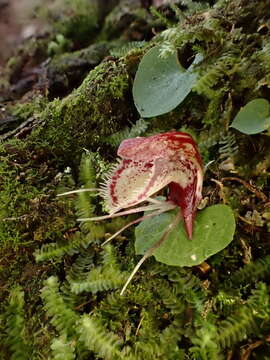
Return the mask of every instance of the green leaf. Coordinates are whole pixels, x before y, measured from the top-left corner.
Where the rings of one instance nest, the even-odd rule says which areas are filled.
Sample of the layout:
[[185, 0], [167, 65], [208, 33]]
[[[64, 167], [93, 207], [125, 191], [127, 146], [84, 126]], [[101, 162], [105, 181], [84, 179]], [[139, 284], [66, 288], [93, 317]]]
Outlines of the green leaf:
[[258, 98], [251, 101], [242, 108], [240, 110], [232, 122], [231, 127], [235, 128], [245, 134], [256, 134], [266, 130], [270, 127], [270, 105], [267, 100], [262, 98]]
[[136, 107], [141, 116], [145, 118], [157, 116], [169, 112], [181, 103], [189, 93], [194, 85], [198, 74], [194, 71], [194, 64], [196, 64], [202, 60], [202, 56], [197, 54], [191, 66], [186, 71], [179, 63], [176, 51], [165, 58], [160, 58], [160, 46], [156, 46], [152, 48], [145, 54], [140, 63], [136, 74], [133, 86], [133, 96]]
[[[186, 233], [183, 223], [174, 228], [166, 240], [153, 253], [157, 261], [170, 265], [179, 266], [192, 266], [200, 264], [209, 257], [215, 254], [223, 249], [232, 241], [235, 230], [235, 219], [232, 209], [226, 205], [214, 205], [198, 212], [195, 222], [192, 240], [188, 239]], [[168, 226], [173, 220], [176, 215], [174, 210], [146, 220], [136, 227], [135, 234], [136, 235], [135, 248], [136, 254], [142, 255], [158, 241]]]

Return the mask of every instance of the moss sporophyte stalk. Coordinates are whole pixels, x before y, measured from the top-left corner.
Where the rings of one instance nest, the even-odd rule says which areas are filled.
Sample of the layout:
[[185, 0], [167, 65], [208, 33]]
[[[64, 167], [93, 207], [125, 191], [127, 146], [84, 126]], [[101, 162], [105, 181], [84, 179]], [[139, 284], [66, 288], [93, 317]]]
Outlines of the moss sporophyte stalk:
[[[172, 131], [148, 137], [140, 137], [124, 140], [120, 145], [117, 153], [120, 158], [118, 162], [106, 176], [105, 182], [100, 189], [81, 189], [74, 192], [89, 191], [96, 191], [104, 198], [106, 207], [109, 214], [104, 216], [78, 219], [80, 221], [98, 221], [145, 211], [150, 212], [125, 226], [108, 239], [104, 244], [112, 239], [128, 227], [132, 225], [170, 210], [180, 208], [174, 220], [168, 225], [159, 241], [154, 244], [145, 254], [134, 270], [123, 289], [122, 293], [133, 276], [145, 259], [152, 255], [153, 251], [165, 241], [170, 233], [178, 224], [183, 216], [187, 236], [192, 240], [193, 225], [198, 205], [202, 197], [201, 193], [202, 189], [203, 173], [201, 159], [196, 144], [190, 135], [182, 132]], [[169, 189], [167, 200], [161, 200], [150, 197], [168, 185]], [[147, 201], [148, 204], [137, 207], [132, 207]], [[69, 192], [60, 195], [66, 195], [73, 192]], [[120, 209], [128, 209], [123, 211]]]

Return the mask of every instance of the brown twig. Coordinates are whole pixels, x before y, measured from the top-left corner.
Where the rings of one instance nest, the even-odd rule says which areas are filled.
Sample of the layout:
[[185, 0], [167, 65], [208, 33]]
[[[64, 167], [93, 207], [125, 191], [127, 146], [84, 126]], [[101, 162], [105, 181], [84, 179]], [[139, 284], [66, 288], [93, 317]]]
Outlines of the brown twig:
[[250, 191], [253, 193], [264, 202], [269, 202], [269, 198], [261, 191], [256, 188], [255, 186], [250, 184], [242, 179], [235, 177], [226, 177], [221, 179], [222, 183], [224, 181], [236, 181], [240, 183]]
[[249, 344], [247, 348], [241, 357], [241, 360], [248, 360], [250, 356], [252, 351], [258, 347], [262, 345], [266, 342], [269, 342], [270, 340], [270, 336], [268, 336], [263, 340], [259, 340], [251, 344]]

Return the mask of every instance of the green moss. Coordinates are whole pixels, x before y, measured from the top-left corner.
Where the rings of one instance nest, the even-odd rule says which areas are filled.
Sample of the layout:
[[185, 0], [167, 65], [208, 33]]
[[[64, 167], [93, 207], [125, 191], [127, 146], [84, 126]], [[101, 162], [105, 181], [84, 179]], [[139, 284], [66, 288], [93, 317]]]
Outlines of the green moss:
[[43, 110], [47, 103], [47, 99], [40, 95], [36, 95], [31, 102], [21, 103], [17, 103], [9, 108], [11, 114], [22, 121], [24, 121], [35, 115], [38, 116], [39, 113]]
[[52, 163], [46, 158], [44, 153], [33, 153], [28, 150], [26, 144], [18, 140], [0, 145], [0, 196], [1, 200], [0, 205], [0, 248], [13, 247], [24, 245], [32, 245], [38, 242], [51, 241], [63, 236], [63, 232], [74, 225], [73, 212], [70, 207], [71, 205], [68, 201], [66, 204], [55, 202], [46, 194], [56, 187], [52, 182], [57, 171], [51, 167]]
[[128, 92], [130, 80], [124, 62], [120, 60], [116, 63], [112, 61], [108, 61], [101, 64], [91, 71], [79, 88], [75, 90], [68, 96], [62, 100], [58, 99], [51, 102], [40, 116], [47, 123], [43, 127], [38, 129], [31, 134], [30, 140], [35, 146], [47, 148], [53, 155], [57, 157], [60, 163], [69, 164], [79, 161], [83, 148], [97, 149], [104, 138], [116, 131], [121, 127], [130, 116], [131, 112], [131, 108], [129, 105], [129, 96]]
[[[250, 344], [258, 341], [262, 344], [251, 352], [254, 358], [262, 358], [268, 355], [264, 341], [269, 333], [269, 316], [270, 312], [267, 276], [269, 247], [267, 237], [269, 210], [258, 194], [262, 192], [267, 195], [267, 176], [269, 172], [269, 142], [266, 135], [247, 137], [227, 129], [235, 113], [246, 101], [258, 96], [269, 98], [269, 29], [265, 26], [262, 30], [268, 32], [260, 34], [259, 25], [268, 23], [267, 12], [264, 3], [255, 6], [246, 0], [226, 1], [219, 1], [219, 6], [184, 20], [175, 29], [179, 36], [175, 46], [204, 52], [205, 58], [201, 68], [200, 86], [189, 95], [184, 102], [172, 112], [148, 121], [139, 132], [138, 136], [174, 129], [188, 131], [195, 134], [205, 161], [215, 160], [204, 176], [204, 196], [211, 204], [225, 201], [240, 215], [235, 239], [227, 248], [198, 267], [183, 269], [162, 265], [151, 259], [144, 263], [123, 297], [112, 285], [108, 292], [106, 273], [99, 272], [102, 250], [100, 244], [107, 236], [126, 224], [127, 219], [103, 223], [84, 223], [80, 228], [75, 221], [74, 204], [67, 198], [55, 201], [55, 190], [60, 169], [67, 165], [78, 165], [83, 147], [96, 151], [98, 171], [92, 175], [88, 166], [80, 178], [86, 187], [96, 187], [94, 182], [114, 159], [104, 139], [134, 122], [138, 117], [130, 96], [131, 82], [139, 61], [145, 49], [136, 49], [117, 61], [106, 61], [97, 66], [85, 79], [81, 86], [63, 99], [57, 99], [36, 111], [28, 103], [14, 108], [15, 115], [23, 119], [34, 114], [42, 121], [27, 139], [2, 145], [0, 153], [0, 189], [2, 193], [0, 210], [5, 217], [28, 216], [20, 221], [6, 221], [1, 224], [2, 238], [0, 286], [5, 291], [0, 296], [0, 309], [13, 283], [22, 283], [25, 294], [25, 326], [33, 345], [32, 359], [56, 357], [58, 347], [80, 360], [104, 358], [102, 350], [110, 345], [109, 336], [117, 336], [121, 342], [121, 357], [131, 359], [224, 359], [230, 356], [237, 358], [246, 356], [244, 352]], [[132, 227], [113, 240], [114, 258], [108, 256], [106, 265], [116, 264], [120, 271], [130, 273], [138, 260], [134, 252]], [[102, 205], [97, 197], [81, 192], [76, 211], [85, 217], [102, 212]], [[39, 299], [41, 280], [58, 275], [57, 292], [52, 283], [47, 283], [47, 294], [52, 301]], [[51, 63], [59, 65], [58, 69], [65, 72], [69, 61], [73, 61], [82, 52], [57, 56]], [[43, 257], [44, 263], [34, 263], [33, 252], [42, 246], [49, 251]], [[219, 166], [222, 161], [228, 158], [235, 162], [236, 173], [230, 172]], [[230, 176], [240, 178], [257, 188], [255, 192], [233, 180], [223, 179]], [[255, 210], [265, 222], [264, 226], [249, 222]], [[85, 282], [89, 274], [97, 274], [99, 288]], [[98, 337], [100, 348], [83, 340]], [[114, 281], [119, 281], [119, 272], [113, 271], [109, 273]], [[64, 183], [68, 189], [77, 188], [77, 183]], [[82, 287], [80, 294], [74, 293], [74, 284]], [[251, 278], [248, 274], [254, 267], [259, 269]], [[78, 319], [75, 326], [65, 327], [71, 321]], [[251, 260], [250, 271], [243, 264]], [[1, 331], [4, 335], [7, 329], [0, 324]], [[251, 28], [256, 30], [256, 36], [252, 34]], [[15, 252], [9, 245], [15, 245]], [[210, 179], [218, 179], [218, 184]], [[259, 280], [263, 281], [256, 289]]]
[[25, 215], [28, 211], [29, 201], [37, 196], [40, 192], [34, 186], [30, 186], [27, 182], [27, 177], [36, 177], [35, 171], [31, 171], [31, 174], [26, 175], [22, 170], [20, 165], [16, 163], [14, 156], [6, 156], [3, 146], [1, 144], [0, 152], [1, 156], [0, 167], [0, 195], [1, 199], [0, 206], [0, 247], [6, 246], [8, 244], [17, 245], [21, 242], [18, 225], [21, 221], [21, 217]]
[[108, 50], [110, 45], [104, 42], [103, 43], [99, 43], [91, 45], [88, 47], [81, 50], [76, 51], [72, 52], [68, 52], [54, 57], [51, 62], [48, 66], [48, 71], [59, 72], [73, 71], [77, 69], [75, 68], [87, 64], [85, 65], [89, 65], [95, 66], [108, 54]]
[[82, 47], [92, 42], [98, 27], [99, 13], [98, 8], [98, 4], [96, 1], [80, 0], [57, 0], [45, 7], [41, 4], [38, 10], [39, 16], [43, 17], [45, 21], [49, 22], [52, 26], [54, 32], [62, 34], [66, 38], [71, 40], [77, 44], [79, 43]]
[[4, 71], [4, 75], [12, 84], [16, 78], [20, 76], [24, 69], [23, 68], [26, 64], [29, 68], [35, 66], [45, 59], [47, 54], [47, 49], [48, 43], [51, 39], [46, 37], [47, 38], [32, 38], [30, 39], [22, 45], [17, 48], [14, 56], [10, 58], [5, 67]]

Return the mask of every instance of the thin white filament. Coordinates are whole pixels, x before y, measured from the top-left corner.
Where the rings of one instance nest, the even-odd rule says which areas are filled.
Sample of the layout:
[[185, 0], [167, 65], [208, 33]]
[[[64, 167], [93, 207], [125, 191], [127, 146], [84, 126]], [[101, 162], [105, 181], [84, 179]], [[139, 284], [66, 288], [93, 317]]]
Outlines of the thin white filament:
[[[81, 222], [88, 221], [97, 221], [104, 220], [117, 217], [131, 214], [144, 211], [148, 211], [157, 210], [161, 209], [160, 203], [155, 205], [151, 205], [139, 207], [131, 209], [121, 212], [109, 215], [102, 216], [89, 218], [80, 218], [76, 220], [79, 221], [83, 221]], [[175, 208], [175, 204], [174, 204], [171, 202], [164, 202], [164, 205], [162, 206], [165, 212], [166, 211], [167, 211]]]
[[[123, 227], [115, 233], [104, 242], [103, 242], [101, 246], [103, 246], [113, 239], [129, 227], [146, 219], [150, 218], [154, 216], [160, 215], [162, 213], [167, 211], [167, 209], [161, 209], [156, 211], [155, 211], [150, 214], [146, 215], [143, 216], [129, 223]], [[175, 206], [176, 208], [176, 205]]]
[[150, 203], [164, 205], [162, 204], [167, 203], [167, 201], [154, 199], [150, 197], [146, 200]]
[[97, 192], [100, 190], [97, 188], [88, 188], [90, 189], [84, 188], [86, 189], [79, 189], [66, 192], [59, 194], [57, 194], [57, 198], [58, 197], [64, 196], [77, 193], [88, 192]]

